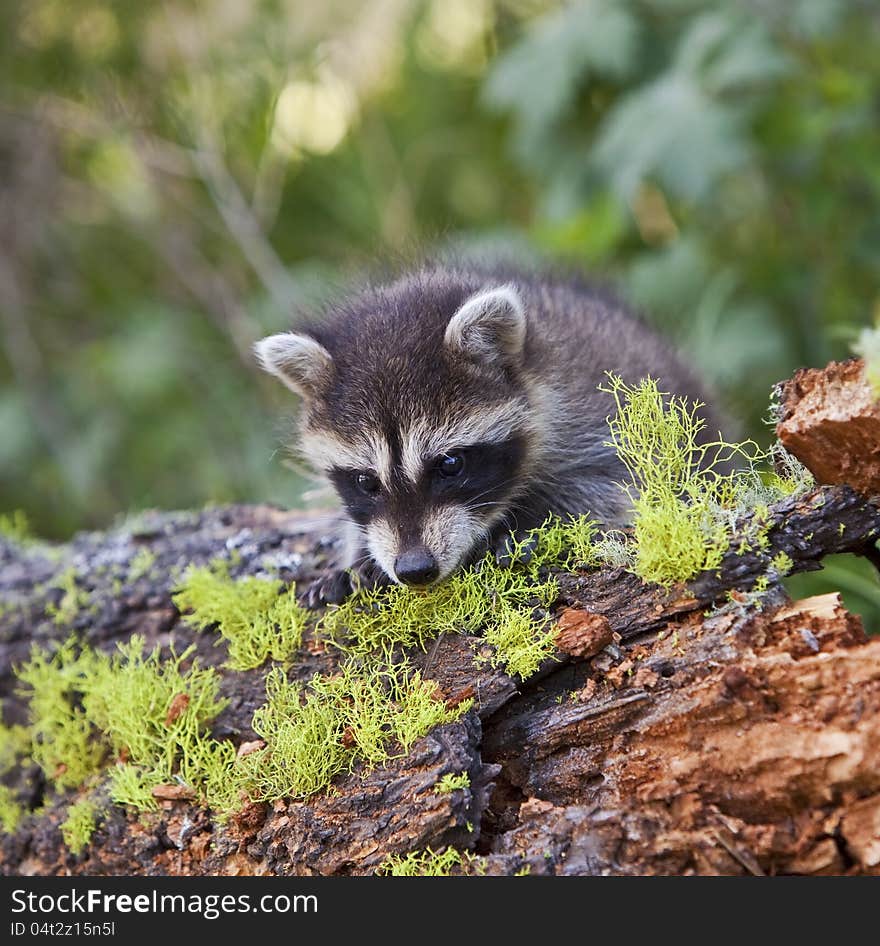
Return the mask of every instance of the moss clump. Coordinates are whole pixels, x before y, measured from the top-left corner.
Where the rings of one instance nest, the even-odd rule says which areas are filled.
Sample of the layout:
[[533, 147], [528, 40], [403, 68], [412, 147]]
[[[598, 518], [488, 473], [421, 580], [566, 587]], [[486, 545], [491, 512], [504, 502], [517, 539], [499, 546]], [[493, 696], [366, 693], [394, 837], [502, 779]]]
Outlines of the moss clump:
[[[770, 543], [759, 509], [767, 513], [767, 503], [806, 488], [810, 479], [792, 459], [790, 471], [762, 475], [756, 465], [770, 456], [760, 452], [755, 444], [704, 440], [705, 423], [699, 416], [700, 404], [662, 394], [652, 378], [631, 387], [618, 377], [611, 376], [607, 391], [615, 397], [617, 415], [609, 420], [612, 445], [629, 472], [629, 480], [624, 486], [632, 501], [635, 542], [632, 570], [642, 579], [668, 586], [689, 579], [703, 571], [717, 569], [729, 545], [738, 520], [747, 512], [753, 511], [753, 539], [760, 547]], [[735, 464], [743, 468], [738, 472], [728, 472]]]
[[0, 514], [0, 536], [4, 537], [19, 544], [27, 542], [34, 538], [30, 523], [26, 514], [23, 510], [18, 509], [7, 513]]
[[[25, 727], [16, 725], [10, 727], [0, 723], [0, 777], [4, 777], [11, 772], [23, 766], [31, 748], [31, 739], [29, 730]], [[10, 833], [14, 832], [25, 813], [25, 809], [19, 802], [15, 792], [7, 785], [0, 783], [0, 833]]]
[[213, 566], [188, 569], [173, 597], [174, 603], [181, 611], [190, 612], [186, 620], [201, 630], [215, 625], [228, 646], [228, 667], [237, 670], [248, 670], [259, 666], [269, 659], [280, 661], [288, 659], [300, 646], [308, 614], [296, 601], [293, 589], [281, 594], [282, 581], [257, 578], [231, 579], [228, 573], [228, 565], [222, 563]]
[[68, 808], [67, 817], [60, 827], [64, 842], [74, 855], [80, 855], [88, 845], [96, 828], [96, 817], [98, 813], [98, 808], [93, 801], [87, 798], [74, 803]]
[[114, 804], [128, 806], [140, 811], [153, 810], [158, 808], [157, 800], [153, 794], [153, 790], [160, 782], [156, 781], [151, 769], [134, 764], [119, 761], [110, 772], [110, 794]]
[[518, 676], [524, 680], [533, 675], [545, 661], [555, 656], [555, 628], [550, 620], [535, 621], [529, 613], [503, 603], [484, 635], [485, 641], [495, 650], [489, 661], [494, 668], [503, 667], [507, 673]]
[[267, 703], [254, 714], [253, 728], [266, 742], [266, 747], [237, 761], [235, 781], [254, 801], [283, 797], [305, 797], [328, 786], [335, 776], [362, 761], [374, 766], [407, 752], [414, 741], [436, 726], [455, 719], [470, 708], [470, 701], [451, 709], [435, 697], [435, 685], [403, 667], [371, 665], [357, 670], [349, 661], [335, 677], [314, 676], [307, 689], [290, 680], [276, 667], [267, 676]]
[[[52, 657], [37, 648], [18, 673], [30, 701], [32, 755], [57, 788], [77, 787], [99, 773], [109, 757], [118, 759], [108, 772], [112, 801], [145, 810], [158, 807], [153, 792], [157, 786], [173, 782], [191, 789], [193, 797], [226, 814], [238, 806], [244, 796], [257, 800], [307, 796], [327, 787], [335, 776], [360, 764], [378, 765], [407, 752], [415, 741], [437, 725], [454, 720], [471, 707], [470, 700], [450, 709], [436, 694], [436, 686], [403, 663], [395, 666], [347, 661], [335, 677], [315, 676], [306, 687], [288, 680], [282, 669], [274, 667], [267, 676], [267, 703], [254, 714], [253, 729], [267, 742], [264, 749], [238, 759], [232, 742], [215, 740], [205, 731], [226, 703], [219, 698], [219, 678], [213, 669], [201, 669], [195, 659], [187, 667], [193, 648], [161, 661], [158, 647], [146, 654], [144, 640], [137, 636], [109, 657], [67, 642]], [[5, 806], [5, 820], [11, 823], [18, 817], [10, 796]]]
[[482, 874], [480, 859], [467, 852], [462, 852], [450, 847], [441, 852], [435, 852], [429, 847], [423, 851], [413, 852], [403, 856], [397, 855], [390, 855], [378, 869], [377, 874], [388, 876], [451, 876], [457, 874]]
[[[193, 647], [162, 661], [158, 647], [146, 655], [144, 639], [136, 635], [127, 644], [119, 646], [117, 654], [110, 658], [103, 658], [100, 671], [83, 694], [83, 705], [87, 716], [104, 736], [117, 756], [127, 760], [127, 765], [139, 768], [143, 783], [153, 786], [176, 780], [190, 787], [201, 797], [206, 797], [206, 779], [200, 769], [191, 765], [209, 739], [204, 731], [227, 703], [219, 698], [219, 677], [213, 669], [199, 667], [197, 659], [184, 669], [193, 651]], [[117, 794], [118, 768], [111, 779], [111, 797], [116, 801], [123, 800]]]
[[876, 327], [862, 329], [857, 340], [853, 346], [853, 351], [865, 360], [865, 377], [872, 390], [875, 398], [880, 398], [880, 324]]
[[[596, 521], [585, 515], [567, 518], [549, 517], [539, 529], [533, 530], [519, 546], [534, 543], [533, 559], [529, 563], [539, 567], [555, 566], [571, 570], [580, 567], [595, 567], [600, 561], [596, 554], [595, 543], [598, 534]], [[518, 558], [518, 548], [513, 557]]]
[[438, 793], [444, 794], [448, 794], [458, 790], [469, 789], [471, 784], [468, 772], [462, 772], [458, 774], [448, 773], [437, 782], [436, 789]]
[[[505, 667], [510, 673], [532, 673], [543, 659], [551, 655], [546, 621], [532, 619], [535, 608], [550, 606], [558, 596], [558, 586], [553, 578], [540, 574], [546, 560], [534, 556], [526, 566], [502, 567], [489, 554], [476, 567], [456, 572], [445, 582], [425, 590], [414, 590], [399, 586], [362, 592], [336, 608], [328, 609], [318, 627], [349, 654], [361, 658], [379, 654], [386, 663], [392, 662], [396, 650], [417, 647], [425, 651], [429, 642], [441, 633], [476, 633], [484, 627], [487, 641], [496, 648], [493, 665]], [[561, 532], [550, 539], [555, 548]]]
[[19, 803], [13, 790], [7, 786], [0, 783], [0, 833], [10, 834], [15, 831], [24, 815], [24, 809]]
[[770, 567], [776, 573], [779, 578], [785, 577], [789, 574], [794, 564], [790, 556], [782, 550], [771, 560]]
[[156, 562], [156, 555], [148, 547], [142, 547], [133, 557], [129, 563], [127, 579], [130, 582], [134, 582], [149, 574]]
[[[53, 656], [35, 647], [29, 661], [16, 672], [30, 705], [32, 756], [57, 788], [77, 787], [99, 772], [110, 754], [128, 760], [111, 774], [111, 795], [115, 801], [128, 802], [136, 796], [139, 807], [156, 806], [151, 797], [147, 802], [147, 788], [179, 778], [205, 796], [208, 776], [191, 763], [204, 755], [205, 727], [226, 704], [218, 698], [219, 678], [213, 669], [201, 669], [195, 660], [184, 670], [193, 648], [162, 662], [158, 647], [145, 656], [143, 638], [135, 636], [112, 657], [76, 645], [72, 639], [65, 642]], [[136, 780], [141, 790], [131, 793]]]
[[50, 583], [48, 587], [60, 589], [63, 593], [58, 605], [51, 603], [46, 606], [46, 615], [58, 626], [70, 625], [90, 604], [90, 597], [88, 592], [79, 586], [77, 573], [74, 568], [68, 568]]
[[51, 783], [60, 789], [76, 787], [99, 771], [108, 751], [107, 743], [100, 739], [81, 702], [83, 694], [101, 674], [102, 658], [91, 650], [78, 650], [75, 640], [70, 638], [52, 655], [36, 647], [32, 649], [30, 660], [15, 672], [23, 686], [22, 693], [28, 699], [30, 718], [31, 756]]

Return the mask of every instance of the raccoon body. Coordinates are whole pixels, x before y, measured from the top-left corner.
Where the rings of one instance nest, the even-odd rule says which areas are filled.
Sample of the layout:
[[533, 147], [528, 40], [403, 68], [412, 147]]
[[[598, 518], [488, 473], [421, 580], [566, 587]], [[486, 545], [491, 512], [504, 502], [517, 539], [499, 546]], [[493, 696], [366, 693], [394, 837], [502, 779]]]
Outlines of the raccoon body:
[[[539, 526], [552, 512], [563, 516], [587, 513], [608, 526], [624, 525], [630, 502], [620, 484], [627, 476], [608, 440], [607, 418], [615, 409], [610, 395], [599, 390], [610, 370], [631, 383], [650, 375], [669, 393], [707, 401], [701, 386], [665, 342], [608, 296], [576, 283], [533, 274], [490, 269], [437, 267], [420, 269], [385, 285], [369, 288], [337, 305], [316, 324], [261, 340], [255, 348], [259, 363], [302, 398], [299, 451], [335, 486], [348, 520], [348, 552], [342, 569], [318, 583], [309, 595], [312, 604], [341, 599], [350, 590], [352, 572], [362, 581], [429, 585], [493, 548], [503, 555], [511, 536]], [[718, 432], [717, 420], [706, 410], [707, 430]]]

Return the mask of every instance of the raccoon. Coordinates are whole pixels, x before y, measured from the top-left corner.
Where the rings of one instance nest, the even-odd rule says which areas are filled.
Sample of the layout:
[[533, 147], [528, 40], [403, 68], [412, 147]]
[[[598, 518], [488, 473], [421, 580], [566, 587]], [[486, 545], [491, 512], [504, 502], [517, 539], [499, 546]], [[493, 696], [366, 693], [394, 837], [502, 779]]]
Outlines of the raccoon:
[[[627, 524], [630, 502], [621, 484], [627, 476], [609, 441], [607, 419], [614, 407], [610, 394], [600, 389], [611, 371], [632, 383], [651, 375], [665, 391], [707, 402], [702, 386], [663, 340], [609, 295], [579, 282], [536, 273], [477, 266], [423, 266], [386, 284], [370, 287], [335, 305], [323, 318], [295, 332], [272, 335], [254, 345], [258, 363], [300, 397], [299, 448], [304, 457], [333, 484], [346, 514], [346, 552], [340, 568], [324, 576], [307, 591], [309, 606], [341, 601], [356, 585], [389, 582], [426, 587], [491, 550], [503, 561], [523, 536], [553, 514], [564, 517], [586, 513], [611, 528]], [[706, 409], [707, 429], [718, 431], [717, 418]]]

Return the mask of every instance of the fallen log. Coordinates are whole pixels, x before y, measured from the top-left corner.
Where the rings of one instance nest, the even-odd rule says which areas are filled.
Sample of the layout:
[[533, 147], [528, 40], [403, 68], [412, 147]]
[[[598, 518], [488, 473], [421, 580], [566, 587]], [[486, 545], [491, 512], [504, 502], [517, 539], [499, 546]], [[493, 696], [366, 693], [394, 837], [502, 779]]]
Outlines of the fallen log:
[[[473, 700], [469, 712], [421, 737], [406, 754], [338, 776], [330, 789], [305, 798], [248, 801], [226, 820], [172, 784], [156, 795], [158, 811], [140, 814], [106, 801], [87, 847], [75, 855], [65, 842], [60, 828], [76, 791], [57, 791], [35, 766], [8, 771], [5, 782], [30, 812], [0, 842], [0, 870], [13, 874], [372, 874], [392, 856], [450, 846], [474, 854], [467, 871], [493, 874], [880, 873], [880, 646], [833, 594], [792, 603], [773, 564], [784, 552], [788, 573], [819, 568], [824, 555], [872, 549], [880, 524], [879, 505], [844, 480], [783, 499], [761, 515], [761, 544], [733, 541], [719, 567], [673, 589], [646, 584], [622, 568], [561, 572], [553, 613], [560, 626], [558, 655], [525, 683], [480, 659], [486, 644], [477, 633], [446, 633], [408, 656], [449, 705]], [[50, 648], [71, 635], [107, 654], [135, 633], [164, 648], [194, 644], [202, 666], [218, 668], [227, 705], [213, 723], [213, 735], [248, 752], [258, 743], [252, 716], [265, 698], [265, 667], [231, 672], [213, 634], [191, 629], [170, 597], [185, 567], [227, 555], [235, 577], [271, 574], [287, 582], [307, 582], [335, 555], [326, 519], [262, 507], [229, 506], [188, 513], [146, 514], [104, 533], [83, 534], [64, 547], [0, 540], [0, 688], [6, 725], [27, 722], [26, 698], [17, 690], [12, 668], [26, 662], [33, 644]], [[335, 672], [341, 654], [309, 629], [289, 673], [298, 680]], [[451, 791], [437, 788], [445, 777], [462, 779]], [[755, 523], [741, 522], [742, 536], [754, 536]]]

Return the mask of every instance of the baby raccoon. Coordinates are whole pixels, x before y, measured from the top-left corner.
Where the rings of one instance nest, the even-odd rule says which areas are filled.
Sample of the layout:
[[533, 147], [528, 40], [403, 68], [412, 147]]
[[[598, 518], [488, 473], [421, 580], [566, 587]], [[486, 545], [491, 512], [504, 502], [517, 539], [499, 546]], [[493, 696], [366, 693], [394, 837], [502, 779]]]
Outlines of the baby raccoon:
[[[417, 586], [431, 585], [493, 548], [500, 558], [510, 555], [511, 538], [541, 524], [552, 513], [564, 516], [586, 513], [610, 527], [627, 523], [629, 501], [620, 484], [626, 473], [608, 441], [607, 417], [615, 410], [611, 395], [598, 389], [610, 370], [630, 383], [651, 375], [666, 392], [706, 401], [701, 386], [660, 338], [612, 299], [575, 282], [501, 269], [441, 266], [418, 269], [389, 284], [369, 288], [334, 306], [326, 317], [298, 331], [265, 337], [254, 346], [259, 363], [301, 397], [300, 451], [334, 485], [348, 517], [345, 566], [314, 583], [306, 598], [310, 606], [341, 601], [354, 585], [389, 581]], [[704, 411], [709, 432], [719, 431], [711, 411]]]

